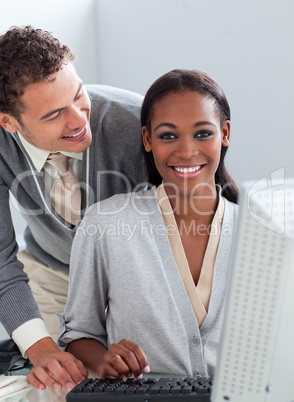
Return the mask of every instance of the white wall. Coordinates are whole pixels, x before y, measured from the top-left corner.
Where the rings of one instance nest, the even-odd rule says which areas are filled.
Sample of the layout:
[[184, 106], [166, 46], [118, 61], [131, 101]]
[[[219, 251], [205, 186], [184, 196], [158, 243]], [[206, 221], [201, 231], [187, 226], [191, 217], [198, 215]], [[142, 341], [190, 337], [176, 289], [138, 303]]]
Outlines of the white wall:
[[102, 83], [130, 89], [144, 94], [153, 81], [162, 74], [174, 68], [199, 69], [205, 71], [218, 81], [227, 95], [232, 111], [232, 132], [231, 145], [227, 161], [231, 172], [238, 182], [260, 178], [276, 170], [283, 168], [287, 177], [294, 175], [294, 159], [292, 155], [294, 146], [292, 119], [294, 84], [293, 74], [294, 68], [294, 26], [293, 22], [294, 2], [290, 0], [152, 0], [97, 0], [97, 19], [99, 59], [99, 79]]

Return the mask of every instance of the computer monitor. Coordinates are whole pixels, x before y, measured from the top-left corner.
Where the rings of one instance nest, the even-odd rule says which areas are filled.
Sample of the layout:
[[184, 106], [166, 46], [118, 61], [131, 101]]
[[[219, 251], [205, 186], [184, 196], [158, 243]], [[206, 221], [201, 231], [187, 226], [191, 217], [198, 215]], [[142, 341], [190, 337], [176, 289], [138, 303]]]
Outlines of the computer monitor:
[[211, 398], [212, 402], [294, 402], [294, 180], [279, 178], [271, 180], [264, 178], [256, 182], [242, 184], [239, 202], [239, 212], [237, 232], [234, 242], [228, 286], [225, 302], [225, 312], [217, 364]]

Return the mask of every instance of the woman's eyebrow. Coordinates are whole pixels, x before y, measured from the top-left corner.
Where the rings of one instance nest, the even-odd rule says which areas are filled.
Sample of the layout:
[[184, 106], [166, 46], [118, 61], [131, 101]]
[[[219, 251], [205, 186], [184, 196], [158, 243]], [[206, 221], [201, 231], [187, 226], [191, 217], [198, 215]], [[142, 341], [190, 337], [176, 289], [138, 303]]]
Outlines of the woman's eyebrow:
[[194, 127], [196, 127], [204, 125], [212, 125], [216, 127], [217, 127], [216, 124], [209, 121], [201, 121], [196, 123], [195, 122]]
[[154, 132], [155, 131], [159, 128], [161, 127], [165, 127], [174, 128], [174, 129], [178, 127], [177, 126], [171, 123], [166, 122], [162, 122], [164, 123], [161, 123], [154, 128]]
[[[159, 128], [162, 127], [177, 128], [177, 126], [175, 124], [166, 122], [162, 122], [164, 123], [161, 123], [154, 128], [154, 132], [155, 131]], [[208, 121], [200, 121], [196, 123], [195, 122], [194, 127], [198, 127], [204, 125], [211, 125], [216, 127], [216, 124], [213, 123]]]

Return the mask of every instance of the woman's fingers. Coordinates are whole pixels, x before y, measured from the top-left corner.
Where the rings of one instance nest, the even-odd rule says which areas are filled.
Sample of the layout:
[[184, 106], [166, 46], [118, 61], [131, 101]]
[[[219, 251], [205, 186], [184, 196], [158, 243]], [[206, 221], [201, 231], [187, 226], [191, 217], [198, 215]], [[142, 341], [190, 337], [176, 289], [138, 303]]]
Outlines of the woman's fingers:
[[110, 345], [108, 351], [104, 356], [104, 366], [103, 370], [105, 374], [113, 376], [116, 378], [120, 376], [128, 376], [132, 375], [137, 378], [141, 376], [143, 372], [147, 374], [150, 370], [148, 361], [143, 351], [136, 343], [123, 339], [118, 344], [114, 344]]

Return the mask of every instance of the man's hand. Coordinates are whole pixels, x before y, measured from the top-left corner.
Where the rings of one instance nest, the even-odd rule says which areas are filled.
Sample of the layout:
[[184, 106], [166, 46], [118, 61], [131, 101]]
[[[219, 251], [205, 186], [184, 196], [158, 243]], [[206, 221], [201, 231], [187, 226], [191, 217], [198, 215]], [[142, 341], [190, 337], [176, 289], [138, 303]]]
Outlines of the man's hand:
[[88, 373], [82, 363], [72, 355], [66, 352], [62, 352], [52, 338], [46, 337], [37, 342], [29, 348], [26, 352], [27, 355], [34, 367], [27, 376], [27, 381], [36, 388], [44, 390], [48, 386], [56, 390], [62, 389], [62, 385], [69, 390], [73, 388], [77, 384], [87, 378]]
[[116, 343], [111, 344], [108, 350], [104, 355], [102, 361], [98, 367], [97, 372], [98, 376], [102, 378], [119, 378], [123, 376], [127, 377], [132, 376], [136, 378], [140, 378], [143, 373], [148, 373], [150, 370], [149, 364], [145, 355], [143, 351], [137, 344], [127, 340], [123, 338], [119, 343], [115, 344]]

